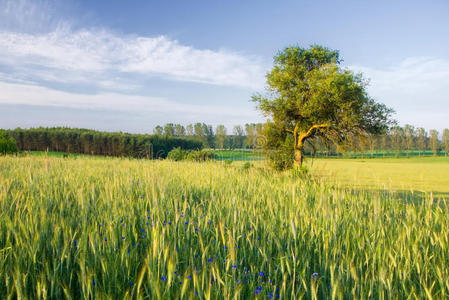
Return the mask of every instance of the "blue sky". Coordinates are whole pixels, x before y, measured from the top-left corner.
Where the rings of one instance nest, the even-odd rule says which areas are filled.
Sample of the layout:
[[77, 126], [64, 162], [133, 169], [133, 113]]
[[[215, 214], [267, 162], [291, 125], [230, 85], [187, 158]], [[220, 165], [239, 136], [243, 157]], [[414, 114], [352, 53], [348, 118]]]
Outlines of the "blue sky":
[[264, 121], [250, 101], [251, 95], [264, 89], [264, 75], [271, 67], [273, 55], [285, 46], [319, 44], [340, 50], [344, 67], [363, 73], [370, 81], [369, 92], [376, 100], [394, 108], [399, 123], [441, 130], [449, 125], [449, 2], [445, 1], [162, 1], [87, 1], [0, 0], [0, 128], [47, 126], [66, 126], [92, 128], [111, 131], [152, 132], [155, 125], [170, 122], [186, 124], [199, 121], [215, 125], [224, 123], [230, 130], [233, 125]]

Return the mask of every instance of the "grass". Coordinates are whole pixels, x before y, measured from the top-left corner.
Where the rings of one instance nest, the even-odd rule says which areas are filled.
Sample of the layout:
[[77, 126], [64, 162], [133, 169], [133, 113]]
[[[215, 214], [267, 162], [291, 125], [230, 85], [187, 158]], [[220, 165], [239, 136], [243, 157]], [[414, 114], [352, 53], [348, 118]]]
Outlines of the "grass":
[[374, 159], [310, 159], [307, 163], [313, 171], [314, 174], [324, 177], [326, 181], [340, 184], [349, 187], [358, 187], [366, 189], [376, 189], [399, 190], [423, 192], [449, 193], [449, 157], [415, 157], [411, 158], [396, 158]]
[[214, 152], [217, 157], [217, 160], [221, 161], [225, 160], [238, 161], [257, 161], [264, 160], [264, 158], [263, 154], [256, 152], [252, 150], [215, 150]]
[[204, 163], [91, 158], [67, 158], [36, 156], [14, 157], [0, 157], [0, 295], [5, 299], [65, 299], [120, 299], [124, 298], [147, 299], [257, 299], [261, 298], [358, 299], [447, 298], [449, 291], [449, 233], [448, 204], [445, 198], [433, 199], [429, 194], [420, 202], [399, 200], [392, 190], [371, 191], [344, 189], [302, 177], [296, 172], [275, 173], [263, 168], [261, 162], [246, 170], [238, 166], [210, 162]]

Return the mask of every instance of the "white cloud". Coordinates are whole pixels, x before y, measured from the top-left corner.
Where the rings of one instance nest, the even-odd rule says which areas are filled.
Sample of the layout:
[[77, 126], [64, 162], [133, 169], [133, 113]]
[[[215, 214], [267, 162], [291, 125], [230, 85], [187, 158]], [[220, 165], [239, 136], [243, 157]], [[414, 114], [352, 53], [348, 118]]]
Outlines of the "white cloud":
[[85, 30], [74, 31], [65, 26], [48, 33], [34, 34], [5, 31], [0, 32], [0, 64], [13, 70], [17, 74], [26, 72], [32, 79], [59, 82], [87, 82], [94, 84], [99, 81], [114, 82], [110, 78], [117, 74], [129, 78], [139, 78], [151, 76], [160, 76], [168, 79], [219, 85], [259, 89], [263, 86], [264, 78], [264, 69], [258, 59], [223, 50], [217, 51], [199, 49], [189, 46], [182, 45], [178, 42], [165, 36], [151, 37], [129, 36], [123, 36], [104, 30]]
[[368, 88], [369, 94], [377, 100], [386, 104], [396, 110], [396, 116], [401, 124], [412, 124], [418, 126], [422, 126], [428, 129], [433, 128], [441, 129], [449, 126], [449, 82], [449, 60], [426, 57], [412, 57], [404, 60], [400, 63], [385, 69], [378, 69], [361, 66], [351, 66], [350, 69], [363, 73], [365, 77], [370, 79], [370, 84]]
[[44, 87], [26, 84], [21, 84], [0, 82], [0, 103], [5, 104], [16, 104], [47, 106], [62, 107], [80, 109], [101, 110], [108, 114], [119, 112], [158, 114], [166, 115], [168, 121], [176, 114], [178, 120], [180, 115], [184, 116], [184, 120], [215, 120], [211, 123], [219, 122], [224, 119], [229, 120], [246, 122], [246, 120], [254, 120], [256, 116], [253, 111], [237, 110], [228, 106], [184, 104], [162, 98], [149, 97], [133, 95], [127, 95], [115, 93], [103, 93], [90, 95], [64, 92]]

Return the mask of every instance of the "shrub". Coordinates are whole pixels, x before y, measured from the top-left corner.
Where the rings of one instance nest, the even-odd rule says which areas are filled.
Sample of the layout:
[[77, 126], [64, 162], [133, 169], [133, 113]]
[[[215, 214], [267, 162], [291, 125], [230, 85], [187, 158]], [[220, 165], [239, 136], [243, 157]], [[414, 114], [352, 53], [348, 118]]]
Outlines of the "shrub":
[[247, 170], [252, 167], [252, 164], [249, 162], [245, 162], [243, 166], [242, 167], [243, 170]]
[[183, 150], [179, 147], [177, 147], [175, 148], [169, 152], [167, 158], [174, 161], [180, 161], [185, 159], [187, 155], [187, 151], [185, 150]]
[[192, 151], [188, 152], [187, 157], [188, 160], [197, 161], [202, 162], [212, 160], [216, 158], [216, 156], [212, 151], [206, 150], [200, 150], [196, 151]]
[[7, 138], [3, 135], [0, 135], [0, 154], [4, 154], [2, 155], [8, 154], [15, 153], [17, 152], [17, 148], [15, 140], [12, 138]]

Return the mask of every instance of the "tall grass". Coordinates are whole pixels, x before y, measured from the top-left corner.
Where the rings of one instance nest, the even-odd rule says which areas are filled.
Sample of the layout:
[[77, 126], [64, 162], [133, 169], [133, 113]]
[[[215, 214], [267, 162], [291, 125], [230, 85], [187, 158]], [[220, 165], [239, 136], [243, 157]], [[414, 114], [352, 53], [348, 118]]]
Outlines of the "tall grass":
[[429, 194], [421, 203], [402, 201], [388, 191], [370, 192], [355, 192], [318, 183], [290, 172], [277, 174], [260, 168], [243, 169], [237, 166], [226, 166], [216, 162], [204, 163], [183, 162], [43, 157], [1, 157], [0, 162], [0, 299], [44, 299], [106, 299], [129, 298], [194, 299], [309, 298], [314, 299], [337, 298], [383, 299], [398, 298], [446, 298], [449, 292], [448, 205], [444, 200], [435, 201]]

